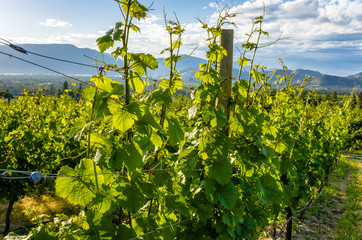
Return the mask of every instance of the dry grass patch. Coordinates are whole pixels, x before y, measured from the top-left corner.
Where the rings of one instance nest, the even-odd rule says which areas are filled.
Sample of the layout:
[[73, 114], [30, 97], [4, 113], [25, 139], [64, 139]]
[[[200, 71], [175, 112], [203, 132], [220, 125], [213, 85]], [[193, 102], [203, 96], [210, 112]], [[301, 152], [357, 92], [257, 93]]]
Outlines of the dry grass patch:
[[[70, 215], [78, 212], [79, 207], [75, 206], [67, 201], [67, 200], [56, 196], [53, 194], [46, 194], [40, 195], [26, 196], [18, 201], [14, 204], [13, 209], [11, 216], [11, 230], [25, 226], [31, 224], [31, 219], [36, 215], [41, 215], [45, 214], [49, 216], [49, 219], [52, 219], [55, 215], [60, 214]], [[4, 231], [5, 225], [5, 221], [6, 211], [9, 203], [3, 200], [0, 204], [0, 232]]]

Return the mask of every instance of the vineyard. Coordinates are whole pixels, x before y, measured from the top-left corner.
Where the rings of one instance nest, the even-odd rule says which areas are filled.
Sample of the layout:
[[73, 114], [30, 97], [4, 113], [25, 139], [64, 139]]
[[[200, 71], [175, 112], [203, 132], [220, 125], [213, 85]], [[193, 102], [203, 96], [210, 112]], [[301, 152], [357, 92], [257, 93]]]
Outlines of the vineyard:
[[[176, 91], [183, 88], [182, 78], [177, 71], [177, 63], [183, 59], [180, 54], [184, 29], [177, 18], [169, 20], [165, 13], [165, 30], [169, 35], [169, 47], [161, 52], [168, 55], [164, 63], [158, 63], [151, 54], [133, 53], [128, 47], [134, 33], [140, 32], [135, 22], [147, 17], [148, 9], [135, 0], [116, 1], [124, 18], [97, 41], [100, 52], [112, 51], [112, 56], [121, 60], [122, 66], [111, 65], [93, 58], [94, 65], [100, 66], [88, 87], [82, 90], [80, 99], [73, 98], [67, 91], [58, 97], [43, 96], [41, 92], [23, 95], [15, 101], [0, 101], [0, 199], [8, 201], [5, 235], [10, 232], [10, 217], [13, 204], [29, 192], [40, 194], [51, 191], [78, 207], [78, 214], [62, 215], [47, 221], [41, 216], [36, 217], [36, 226], [27, 232], [30, 239], [257, 239], [265, 227], [272, 227], [277, 238], [277, 224], [285, 224], [286, 238], [292, 234], [292, 219], [319, 196], [348, 141], [351, 123], [358, 114], [351, 98], [340, 101], [315, 101], [314, 93], [305, 91], [303, 82], [296, 84], [290, 75], [277, 76], [278, 81], [271, 83], [265, 73], [266, 67], [254, 62], [262, 37], [269, 34], [262, 29], [263, 15], [253, 19], [247, 41], [240, 46], [242, 50], [238, 60], [240, 71], [249, 73], [249, 79], [233, 76], [229, 91], [226, 83], [232, 79], [221, 74], [219, 63], [229, 52], [219, 43], [224, 27], [236, 16], [223, 8], [215, 25], [210, 26], [200, 20], [208, 36], [207, 64], [201, 64], [195, 75], [200, 83], [195, 89], [190, 88], [185, 96], [178, 96]], [[148, 71], [157, 68], [159, 64], [169, 66], [169, 76], [153, 84], [149, 84]], [[118, 72], [123, 79], [121, 83], [106, 77], [108, 71]], [[282, 69], [287, 68], [280, 58]]]

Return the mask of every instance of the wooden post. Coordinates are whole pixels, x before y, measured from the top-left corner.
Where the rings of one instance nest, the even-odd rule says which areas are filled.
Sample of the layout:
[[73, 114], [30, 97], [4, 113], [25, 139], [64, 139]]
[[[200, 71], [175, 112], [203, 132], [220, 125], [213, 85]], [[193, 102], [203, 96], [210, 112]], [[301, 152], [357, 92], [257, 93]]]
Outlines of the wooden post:
[[[285, 240], [290, 240], [292, 239], [293, 223], [293, 219], [291, 219], [287, 225], [286, 230]], [[287, 220], [293, 216], [291, 207], [287, 207], [286, 210], [287, 214], [286, 212], [286, 220]]]
[[226, 78], [226, 79], [221, 85], [222, 88], [225, 95], [222, 99], [219, 100], [224, 107], [227, 118], [228, 120], [230, 116], [230, 108], [231, 92], [233, 68], [233, 41], [234, 31], [231, 29], [224, 29], [223, 28], [222, 33], [220, 40], [220, 44], [227, 52], [227, 56], [224, 56], [221, 60], [219, 65], [219, 69], [220, 77], [222, 78]]
[[11, 200], [13, 201], [9, 201], [9, 204], [7, 209], [5, 223], [4, 236], [5, 236], [10, 232], [11, 218], [10, 220], [12, 209], [13, 211], [13, 206], [15, 202], [15, 201]]

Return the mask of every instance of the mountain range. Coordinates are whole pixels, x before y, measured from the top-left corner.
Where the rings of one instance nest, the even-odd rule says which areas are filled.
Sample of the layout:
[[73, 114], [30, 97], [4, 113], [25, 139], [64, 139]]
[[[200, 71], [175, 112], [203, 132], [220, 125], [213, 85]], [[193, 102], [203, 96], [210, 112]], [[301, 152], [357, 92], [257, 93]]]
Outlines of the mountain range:
[[[102, 56], [98, 51], [86, 48], [79, 48], [73, 45], [67, 44], [24, 44], [20, 46], [28, 52], [28, 54], [17, 52], [5, 45], [0, 45], [0, 74], [29, 74], [33, 75], [46, 74], [55, 74], [48, 69], [51, 69], [66, 74], [75, 76], [90, 75], [96, 74], [96, 68], [89, 66], [78, 65], [65, 62], [57, 61], [50, 58], [66, 59], [73, 62], [77, 62], [88, 65], [93, 65], [94, 59], [101, 60]], [[323, 89], [335, 88], [340, 89], [352, 89], [356, 87], [361, 90], [362, 84], [362, 72], [352, 75], [344, 77], [325, 74], [316, 71], [301, 69], [294, 70], [296, 71], [286, 70], [287, 74], [292, 74], [295, 81], [301, 81], [307, 76], [313, 77], [306, 87], [313, 87]], [[187, 83], [197, 83], [194, 74], [198, 69], [199, 64], [207, 62], [205, 59], [190, 56], [177, 63], [177, 67], [179, 74], [183, 77], [183, 81]], [[148, 73], [151, 79], [159, 79], [163, 77], [167, 77], [169, 70], [165, 67], [163, 58], [158, 58], [159, 64], [159, 68]], [[104, 54], [103, 59], [109, 64], [115, 64], [122, 65], [121, 60], [117, 63], [114, 58], [108, 54]], [[276, 81], [276, 75], [284, 75], [283, 70], [277, 69], [274, 75], [270, 70], [266, 74], [271, 76], [270, 81]], [[238, 75], [238, 69], [233, 68], [234, 76]], [[241, 78], [248, 79], [248, 75], [244, 72]], [[234, 67], [239, 67], [235, 62]]]

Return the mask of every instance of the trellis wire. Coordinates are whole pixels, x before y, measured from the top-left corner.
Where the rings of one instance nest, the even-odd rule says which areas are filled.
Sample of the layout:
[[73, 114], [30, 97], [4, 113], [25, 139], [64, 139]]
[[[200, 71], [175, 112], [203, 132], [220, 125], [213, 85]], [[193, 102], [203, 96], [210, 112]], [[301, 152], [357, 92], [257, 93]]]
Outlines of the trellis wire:
[[[84, 66], [86, 67], [97, 68], [96, 66], [88, 64], [73, 61], [54, 57], [41, 54], [30, 51], [27, 50], [10, 42], [6, 39], [0, 38], [0, 43], [7, 45], [13, 49], [17, 51], [22, 53], [27, 54], [29, 53], [37, 56], [67, 63], [72, 64]], [[48, 70], [59, 74], [77, 81], [79, 81], [79, 80], [67, 75], [57, 71], [35, 63], [12, 55], [7, 53], [1, 52], [2, 54], [7, 55], [10, 57], [14, 57], [15, 58], [37, 66]], [[161, 82], [163, 80], [151, 79], [147, 78], [150, 80], [157, 82]], [[113, 69], [109, 69], [109, 71], [115, 72], [119, 73], [119, 71]], [[84, 83], [88, 85], [90, 84], [88, 83]], [[91, 59], [93, 58], [87, 57]]]
[[16, 56], [0, 51], [0, 55], [1, 54], [5, 55], [11, 58], [14, 58], [25, 62], [47, 70], [58, 74], [71, 79], [85, 84], [90, 86], [94, 86], [89, 83], [83, 81], [74, 77], [68, 75], [60, 72], [58, 71], [47, 67], [33, 62]]
[[[33, 172], [17, 170], [5, 169], [0, 169], [1, 173], [0, 174], [0, 178], [11, 180], [18, 179], [29, 179], [32, 181], [38, 181], [42, 179], [40, 178], [48, 178], [69, 177], [74, 177], [72, 178], [81, 177], [88, 177], [102, 175], [107, 175], [124, 174], [128, 173], [147, 172], [176, 171], [197, 171], [201, 172], [203, 170], [201, 169], [193, 169], [173, 168], [166, 168], [162, 169], [148, 169], [142, 170], [124, 171], [108, 172], [96, 174], [66, 175], [54, 173], [44, 173], [36, 171]], [[7, 173], [17, 173], [26, 175], [28, 176], [24, 176], [8, 177], [6, 176]]]
[[9, 41], [5, 39], [1, 38], [0, 39], [0, 43], [2, 43], [9, 46], [10, 47], [15, 50], [22, 53], [27, 54], [29, 53], [37, 56], [54, 60], [59, 61], [65, 62], [67, 63], [79, 65], [89, 67], [94, 68], [95, 66], [89, 64], [79, 63], [81, 62], [76, 62], [64, 59], [57, 58], [41, 54], [30, 51], [27, 50], [14, 44], [13, 44]]

